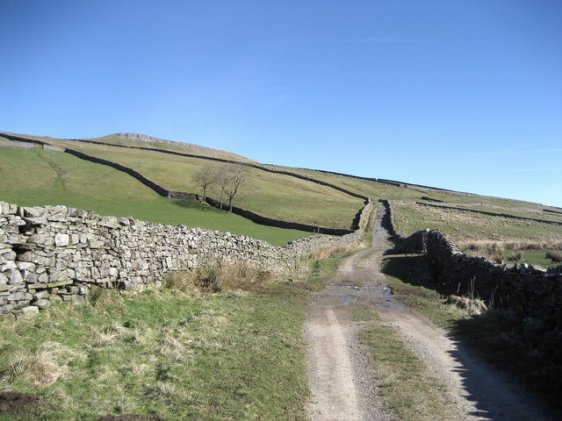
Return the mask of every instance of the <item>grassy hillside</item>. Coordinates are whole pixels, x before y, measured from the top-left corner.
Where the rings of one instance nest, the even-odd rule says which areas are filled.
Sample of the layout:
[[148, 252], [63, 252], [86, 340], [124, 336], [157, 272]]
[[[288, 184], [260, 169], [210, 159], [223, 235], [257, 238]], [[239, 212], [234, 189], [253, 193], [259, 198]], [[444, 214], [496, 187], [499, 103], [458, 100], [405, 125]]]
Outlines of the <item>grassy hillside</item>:
[[[248, 171], [248, 181], [235, 201], [235, 205], [272, 218], [328, 227], [349, 228], [356, 213], [363, 205], [361, 200], [327, 187], [285, 175], [268, 173], [251, 167]], [[210, 161], [141, 150], [119, 148], [67, 141], [53, 143], [71, 147], [88, 154], [122, 164], [138, 171], [150, 179], [170, 190], [198, 193], [199, 189], [192, 181], [192, 175], [199, 169], [206, 166], [221, 165]], [[218, 192], [210, 195], [217, 198]]]
[[401, 234], [406, 235], [416, 230], [428, 228], [437, 229], [445, 233], [456, 243], [485, 240], [492, 241], [515, 241], [522, 240], [538, 242], [559, 242], [562, 237], [562, 226], [529, 221], [522, 221], [496, 216], [487, 216], [464, 211], [435, 208], [410, 204], [393, 204], [392, 208], [394, 221], [397, 229]]
[[221, 230], [247, 235], [265, 240], [273, 244], [283, 244], [291, 240], [309, 235], [305, 232], [267, 227], [253, 223], [243, 218], [189, 201], [170, 200], [161, 197], [128, 175], [108, 167], [87, 162], [64, 153], [45, 151], [39, 148], [26, 149], [15, 147], [0, 147], [0, 200], [29, 206], [51, 204], [60, 204], [93, 210], [103, 215], [130, 216], [149, 221], [176, 225], [183, 224], [189, 226]]
[[562, 210], [531, 202], [473, 194], [421, 187], [403, 183], [401, 187], [395, 186], [385, 183], [361, 179], [307, 169], [290, 169], [292, 171], [345, 187], [352, 191], [370, 196], [375, 199], [380, 198], [391, 200], [429, 201], [434, 200], [478, 209], [484, 207], [495, 209], [499, 212], [505, 210], [512, 212], [520, 212], [528, 215], [533, 214], [549, 215], [543, 209], [560, 212], [560, 219], [562, 219]]

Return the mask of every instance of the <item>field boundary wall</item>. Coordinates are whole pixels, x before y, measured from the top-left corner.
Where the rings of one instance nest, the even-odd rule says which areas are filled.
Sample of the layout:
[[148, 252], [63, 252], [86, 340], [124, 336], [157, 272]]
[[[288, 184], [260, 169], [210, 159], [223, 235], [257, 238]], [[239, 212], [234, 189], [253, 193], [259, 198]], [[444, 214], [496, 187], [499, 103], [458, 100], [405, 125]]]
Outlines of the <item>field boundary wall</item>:
[[130, 218], [101, 216], [93, 212], [62, 206], [22, 207], [0, 201], [0, 316], [26, 318], [38, 313], [39, 309], [48, 308], [53, 301], [68, 301], [83, 302], [92, 287], [142, 290], [149, 286], [160, 286], [163, 276], [169, 272], [195, 269], [213, 262], [243, 262], [260, 271], [289, 274], [298, 269], [307, 257], [324, 250], [355, 246], [361, 241], [373, 207], [370, 201], [362, 211], [359, 230], [342, 236], [315, 235], [290, 242], [285, 247], [277, 247], [260, 240], [218, 231], [150, 223]]

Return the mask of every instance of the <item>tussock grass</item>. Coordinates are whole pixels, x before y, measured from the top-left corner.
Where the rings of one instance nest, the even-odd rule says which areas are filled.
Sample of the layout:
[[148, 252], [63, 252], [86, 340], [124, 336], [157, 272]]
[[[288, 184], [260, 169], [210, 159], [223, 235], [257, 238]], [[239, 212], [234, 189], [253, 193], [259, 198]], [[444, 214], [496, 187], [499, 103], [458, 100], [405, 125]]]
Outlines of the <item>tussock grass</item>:
[[552, 260], [553, 262], [558, 263], [562, 262], [562, 254], [561, 252], [553, 251], [549, 251], [546, 253], [546, 257]]
[[488, 310], [488, 307], [484, 301], [480, 299], [468, 297], [466, 296], [450, 295], [446, 298], [445, 303], [448, 304], [453, 305], [467, 312], [468, 317], [469, 316], [482, 314]]
[[547, 266], [562, 262], [562, 241], [556, 240], [548, 241], [475, 241], [463, 242], [459, 244], [459, 248], [470, 254], [479, 254], [499, 263], [508, 262], [524, 262], [542, 266]]
[[2, 374], [2, 382], [8, 383], [17, 379], [33, 386], [44, 387], [51, 385], [61, 378], [67, 373], [69, 362], [83, 359], [84, 355], [56, 342], [44, 342], [36, 351], [22, 350], [11, 355], [8, 366]]

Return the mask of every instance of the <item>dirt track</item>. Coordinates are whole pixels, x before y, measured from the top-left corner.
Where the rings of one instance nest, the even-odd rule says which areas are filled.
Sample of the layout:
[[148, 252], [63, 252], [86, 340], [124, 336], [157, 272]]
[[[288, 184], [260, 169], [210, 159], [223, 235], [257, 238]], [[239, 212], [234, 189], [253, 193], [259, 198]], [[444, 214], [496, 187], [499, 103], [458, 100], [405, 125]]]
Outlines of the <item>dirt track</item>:
[[525, 395], [512, 383], [470, 352], [460, 343], [422, 317], [410, 311], [394, 298], [385, 283], [385, 276], [379, 271], [382, 254], [387, 246], [387, 232], [381, 225], [383, 209], [379, 209], [374, 227], [372, 246], [351, 256], [344, 261], [332, 283], [313, 298], [310, 304], [305, 329], [305, 336], [309, 346], [308, 358], [309, 380], [312, 395], [308, 410], [311, 420], [388, 420], [394, 417], [383, 408], [377, 395], [377, 384], [376, 375], [370, 367], [365, 353], [358, 341], [359, 324], [351, 320], [349, 305], [355, 303], [367, 304], [374, 307], [384, 321], [398, 331], [405, 342], [427, 366], [431, 374], [447, 386], [450, 401], [454, 403], [453, 411], [457, 420], [549, 420], [538, 404]]

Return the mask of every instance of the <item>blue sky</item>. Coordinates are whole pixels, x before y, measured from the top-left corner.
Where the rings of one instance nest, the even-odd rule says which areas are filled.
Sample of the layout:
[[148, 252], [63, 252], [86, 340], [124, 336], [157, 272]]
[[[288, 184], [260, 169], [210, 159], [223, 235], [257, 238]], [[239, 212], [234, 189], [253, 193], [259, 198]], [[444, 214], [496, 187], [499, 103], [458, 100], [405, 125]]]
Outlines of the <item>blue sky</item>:
[[562, 2], [558, 0], [332, 1], [252, 1], [0, 0], [0, 130], [63, 137], [94, 137], [116, 132], [136, 132], [228, 150], [265, 162], [338, 171], [372, 177], [389, 178], [471, 192], [524, 199], [562, 207]]

